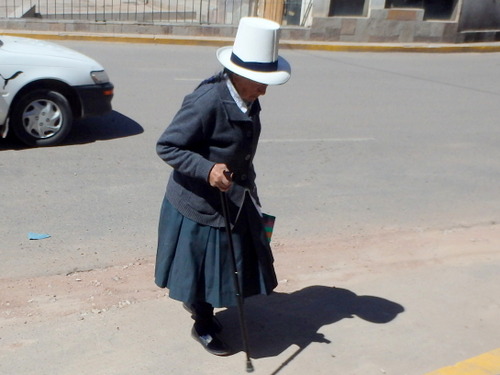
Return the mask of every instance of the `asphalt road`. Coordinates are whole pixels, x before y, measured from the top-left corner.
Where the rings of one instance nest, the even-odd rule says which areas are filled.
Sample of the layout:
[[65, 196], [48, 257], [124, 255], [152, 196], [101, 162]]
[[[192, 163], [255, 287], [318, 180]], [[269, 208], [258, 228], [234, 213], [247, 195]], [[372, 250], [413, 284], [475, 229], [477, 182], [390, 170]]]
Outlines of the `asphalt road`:
[[[287, 50], [282, 53], [292, 64], [294, 75], [287, 85], [270, 88], [262, 101], [264, 126], [256, 162], [260, 192], [265, 210], [278, 217], [276, 238], [300, 241], [335, 236], [346, 236], [390, 230], [439, 229], [492, 224], [500, 219], [500, 131], [498, 127], [500, 87], [498, 83], [500, 54], [407, 54], [341, 53]], [[122, 259], [154, 253], [157, 216], [169, 168], [155, 155], [155, 142], [178, 108], [183, 97], [201, 80], [220, 69], [212, 47], [124, 44], [67, 41], [62, 43], [94, 57], [104, 65], [116, 87], [113, 114], [100, 119], [87, 120], [79, 124], [65, 145], [48, 149], [25, 149], [5, 140], [0, 140], [2, 253], [4, 257], [0, 270], [3, 277], [17, 277], [110, 265]], [[28, 232], [49, 233], [52, 237], [49, 244], [26, 242]]]
[[[488, 256], [477, 260], [471, 252], [469, 276], [458, 281], [452, 270], [436, 260], [440, 255], [432, 254], [433, 261], [404, 280], [381, 276], [366, 285], [359, 280], [351, 284], [356, 293], [370, 293], [369, 286], [384, 291], [387, 298], [405, 293], [397, 288], [433, 290], [435, 276], [451, 288], [445, 293], [435, 291], [427, 304], [448, 303], [453, 312], [464, 308], [449, 295], [480, 294], [469, 285], [482, 286], [489, 305], [479, 332], [486, 337], [466, 336], [471, 341], [456, 343], [459, 348], [448, 360], [462, 359], [495, 347], [493, 334], [500, 306], [490, 298], [499, 295], [498, 255], [491, 248], [498, 245], [498, 224], [500, 213], [500, 105], [500, 54], [350, 53], [289, 50], [281, 52], [292, 63], [292, 78], [285, 86], [271, 87], [261, 101], [263, 129], [256, 162], [261, 199], [265, 210], [279, 217], [273, 241], [286, 250], [317, 243], [325, 247], [338, 242], [367, 241], [372, 238], [380, 243], [393, 233], [451, 233], [456, 230], [481, 228], [496, 235], [488, 240]], [[220, 70], [213, 47], [204, 47], [63, 41], [59, 42], [96, 58], [105, 66], [115, 86], [114, 112], [106, 117], [81, 121], [65, 144], [54, 148], [29, 149], [11, 140], [0, 140], [0, 274], [2, 279], [21, 279], [99, 269], [154, 256], [158, 213], [169, 169], [155, 154], [155, 143], [184, 98], [201, 80]], [[375, 349], [359, 338], [361, 351], [348, 352], [349, 336], [356, 333], [351, 319], [333, 326], [341, 350], [335, 353], [343, 374], [368, 375], [385, 345]], [[432, 332], [456, 339], [445, 325], [450, 316], [442, 316], [434, 321], [442, 330], [413, 323], [411, 335], [401, 321], [393, 342], [412, 353], [411, 340], [427, 343]], [[280, 357], [282, 373], [303, 373], [327, 347], [319, 343], [313, 352], [304, 350], [315, 338]], [[416, 355], [399, 362], [396, 349], [393, 360], [397, 375], [417, 375], [446, 363]], [[125, 369], [116, 367], [107, 374], [156, 373], [146, 366]], [[375, 258], [392, 256], [393, 245], [366, 255]], [[46, 233], [51, 236], [48, 240], [28, 241], [28, 232]], [[285, 366], [297, 356], [304, 358], [304, 367]], [[429, 305], [415, 302], [419, 315], [428, 312]], [[384, 342], [389, 334], [384, 325], [376, 331]], [[261, 366], [276, 370], [276, 364], [264, 360]], [[408, 253], [405, 259], [423, 260], [418, 254]], [[347, 263], [355, 258], [347, 252], [341, 258]], [[348, 371], [349, 361], [357, 362], [357, 370]], [[350, 274], [334, 271], [346, 282]], [[439, 341], [425, 348], [431, 355]], [[467, 306], [468, 313], [475, 314], [474, 306]], [[317, 325], [330, 323], [318, 318]], [[323, 256], [324, 262], [338, 262]], [[326, 263], [321, 278], [329, 270]], [[260, 357], [273, 357], [268, 351]]]

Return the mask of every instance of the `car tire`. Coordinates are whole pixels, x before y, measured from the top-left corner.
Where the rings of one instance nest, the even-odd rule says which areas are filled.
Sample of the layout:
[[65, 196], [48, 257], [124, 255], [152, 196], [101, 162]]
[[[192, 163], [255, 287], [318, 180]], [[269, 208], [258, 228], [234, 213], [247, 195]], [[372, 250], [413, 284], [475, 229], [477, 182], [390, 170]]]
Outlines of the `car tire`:
[[73, 124], [73, 114], [69, 102], [63, 95], [58, 92], [50, 90], [36, 90], [25, 95], [16, 103], [10, 117], [10, 126], [17, 137], [24, 143], [31, 146], [51, 146], [56, 145], [63, 141], [69, 133]]

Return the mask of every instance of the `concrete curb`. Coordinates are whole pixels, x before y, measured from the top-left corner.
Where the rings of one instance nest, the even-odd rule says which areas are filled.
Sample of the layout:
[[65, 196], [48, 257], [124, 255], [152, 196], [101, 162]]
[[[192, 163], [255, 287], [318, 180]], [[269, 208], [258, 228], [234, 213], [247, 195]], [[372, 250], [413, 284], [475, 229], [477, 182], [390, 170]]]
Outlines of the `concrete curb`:
[[[362, 43], [318, 42], [282, 40], [280, 43], [280, 48], [287, 49], [329, 51], [336, 52], [402, 52], [425, 53], [475, 53], [500, 52], [500, 42], [486, 43], [446, 44], [426, 44], [422, 43], [416, 44]], [[197, 46], [224, 46], [232, 43], [232, 38], [210, 37], [198, 37], [163, 35], [143, 34], [103, 34], [47, 32], [31, 31], [22, 32], [18, 31], [0, 30], [0, 35], [16, 36], [47, 40], [81, 40], [105, 42], [139, 43], [154, 44], [190, 45]]]

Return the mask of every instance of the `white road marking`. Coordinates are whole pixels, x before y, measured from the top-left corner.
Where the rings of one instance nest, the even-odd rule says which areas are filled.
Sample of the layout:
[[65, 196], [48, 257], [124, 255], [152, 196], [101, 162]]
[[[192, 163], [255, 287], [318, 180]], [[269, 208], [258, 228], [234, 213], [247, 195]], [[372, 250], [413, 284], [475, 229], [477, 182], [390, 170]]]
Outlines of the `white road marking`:
[[203, 78], [174, 78], [174, 81], [194, 81], [199, 82], [203, 81]]
[[375, 141], [375, 138], [314, 138], [310, 139], [302, 138], [297, 139], [262, 139], [258, 142], [261, 143], [299, 143], [306, 142], [366, 142]]

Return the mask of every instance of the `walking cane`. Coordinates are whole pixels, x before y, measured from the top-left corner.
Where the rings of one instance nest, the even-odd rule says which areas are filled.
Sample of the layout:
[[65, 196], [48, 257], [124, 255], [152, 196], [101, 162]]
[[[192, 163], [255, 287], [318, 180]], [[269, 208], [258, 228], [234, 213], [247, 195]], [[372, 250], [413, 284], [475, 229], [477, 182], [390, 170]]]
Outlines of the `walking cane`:
[[233, 281], [237, 299], [237, 305], [239, 312], [239, 318], [244, 350], [246, 354], [246, 372], [253, 372], [254, 368], [251, 361], [249, 353], [248, 336], [244, 313], [242, 292], [238, 276], [238, 272], [236, 264], [232, 234], [232, 231], [229, 216], [228, 201], [227, 196], [224, 192], [220, 191], [221, 200], [226, 232], [228, 237], [229, 251], [231, 259], [233, 277]]

